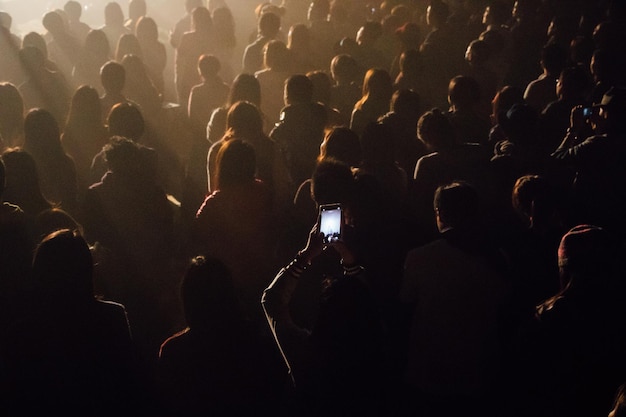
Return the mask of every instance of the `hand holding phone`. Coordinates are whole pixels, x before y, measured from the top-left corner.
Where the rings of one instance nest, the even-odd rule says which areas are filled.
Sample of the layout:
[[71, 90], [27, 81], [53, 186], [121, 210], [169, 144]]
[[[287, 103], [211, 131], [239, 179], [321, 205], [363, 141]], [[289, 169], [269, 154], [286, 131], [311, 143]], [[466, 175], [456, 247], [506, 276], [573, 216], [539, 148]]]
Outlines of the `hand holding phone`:
[[337, 203], [338, 204], [331, 204], [321, 205], [319, 209], [319, 231], [322, 236], [322, 240], [324, 244], [336, 242], [342, 239], [343, 225], [343, 214], [341, 205]]

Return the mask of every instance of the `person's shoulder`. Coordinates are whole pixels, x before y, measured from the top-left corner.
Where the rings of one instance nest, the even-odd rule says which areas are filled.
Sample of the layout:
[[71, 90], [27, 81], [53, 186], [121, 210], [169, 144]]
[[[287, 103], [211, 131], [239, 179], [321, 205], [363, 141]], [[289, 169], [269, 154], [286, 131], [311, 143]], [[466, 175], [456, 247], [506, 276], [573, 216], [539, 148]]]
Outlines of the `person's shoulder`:
[[190, 336], [190, 330], [191, 329], [187, 328], [181, 331], [180, 331], [169, 337], [161, 344], [159, 354], [159, 359], [167, 358], [175, 354], [181, 350], [181, 346], [185, 345]]

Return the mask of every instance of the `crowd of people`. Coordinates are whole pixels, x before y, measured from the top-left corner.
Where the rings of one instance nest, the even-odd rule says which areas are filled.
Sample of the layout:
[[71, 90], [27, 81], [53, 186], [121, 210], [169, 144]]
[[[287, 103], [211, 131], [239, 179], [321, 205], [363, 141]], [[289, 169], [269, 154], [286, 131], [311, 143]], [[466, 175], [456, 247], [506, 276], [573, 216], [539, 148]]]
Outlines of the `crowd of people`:
[[[626, 3], [618, 0], [384, 0], [287, 0], [261, 3], [255, 8], [256, 22], [241, 56], [235, 29], [240, 20], [224, 0], [179, 0], [185, 13], [173, 28], [158, 27], [146, 0], [129, 0], [128, 13], [114, 0], [103, 9], [105, 24], [97, 29], [81, 21], [82, 4], [69, 0], [63, 8], [43, 13], [41, 33], [14, 34], [10, 15], [0, 11], [0, 407], [10, 415], [48, 414], [184, 416], [382, 416], [581, 417], [626, 415], [626, 330], [626, 273], [619, 259], [626, 242]], [[340, 205], [342, 214], [341, 238], [328, 242], [319, 231], [319, 206]]]

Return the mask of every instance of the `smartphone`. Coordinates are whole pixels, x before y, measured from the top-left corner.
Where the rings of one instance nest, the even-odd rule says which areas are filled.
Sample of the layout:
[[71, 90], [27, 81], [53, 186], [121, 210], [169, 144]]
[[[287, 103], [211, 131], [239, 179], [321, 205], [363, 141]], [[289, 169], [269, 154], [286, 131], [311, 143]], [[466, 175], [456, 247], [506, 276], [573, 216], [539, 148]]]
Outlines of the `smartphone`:
[[331, 204], [321, 205], [319, 209], [319, 226], [323, 241], [326, 244], [338, 241], [342, 238], [343, 224], [343, 214], [341, 205], [337, 203], [338, 204]]

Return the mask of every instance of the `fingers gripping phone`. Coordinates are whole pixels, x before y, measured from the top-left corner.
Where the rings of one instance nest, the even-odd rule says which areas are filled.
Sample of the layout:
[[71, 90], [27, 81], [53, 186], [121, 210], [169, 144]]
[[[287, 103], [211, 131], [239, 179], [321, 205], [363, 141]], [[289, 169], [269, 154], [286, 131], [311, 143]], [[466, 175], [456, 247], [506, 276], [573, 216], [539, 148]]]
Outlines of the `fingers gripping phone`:
[[342, 239], [343, 225], [343, 214], [341, 205], [337, 203], [338, 204], [331, 204], [321, 205], [319, 209], [319, 230], [322, 235], [322, 239], [324, 244], [335, 242]]

